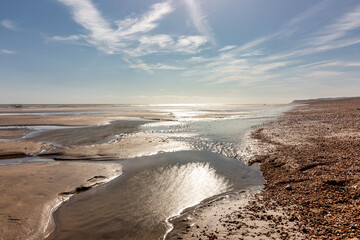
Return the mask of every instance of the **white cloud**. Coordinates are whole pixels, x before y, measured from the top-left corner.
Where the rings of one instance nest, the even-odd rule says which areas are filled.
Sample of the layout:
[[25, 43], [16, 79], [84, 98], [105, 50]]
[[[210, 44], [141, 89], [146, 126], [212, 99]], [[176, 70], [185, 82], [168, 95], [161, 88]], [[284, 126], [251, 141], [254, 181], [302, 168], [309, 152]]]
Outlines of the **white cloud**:
[[328, 61], [320, 61], [302, 65], [298, 66], [299, 67], [310, 69], [322, 69], [329, 68], [329, 66], [332, 70], [335, 67], [360, 67], [360, 62], [355, 61], [355, 62], [342, 61], [336, 60], [330, 60]]
[[358, 38], [349, 38], [351, 39], [346, 39], [342, 40], [332, 41], [322, 45], [316, 46], [303, 46], [303, 48], [298, 48], [290, 50], [280, 53], [274, 54], [268, 57], [264, 58], [264, 60], [268, 61], [272, 61], [276, 60], [294, 58], [309, 55], [317, 54], [318, 53], [346, 47], [358, 44], [360, 43], [360, 39]]
[[144, 36], [143, 36], [138, 40], [140, 41], [140, 45], [144, 46], [148, 46], [157, 45], [161, 48], [168, 48], [168, 47], [173, 45], [174, 43], [174, 41], [172, 37], [168, 35], [164, 34], [160, 34], [162, 35]]
[[360, 62], [347, 62], [349, 63], [344, 63], [344, 66], [353, 67], [360, 67]]
[[170, 4], [169, 2], [162, 2], [164, 3], [159, 3], [152, 5], [151, 10], [140, 18], [128, 18], [124, 20], [117, 21], [118, 28], [116, 34], [123, 37], [131, 35], [142, 32], [148, 32], [152, 30], [158, 26], [156, 22], [162, 19], [166, 15], [173, 12], [174, 8]]
[[179, 52], [195, 53], [200, 46], [205, 44], [207, 41], [207, 39], [203, 36], [182, 36], [178, 39], [175, 50]]
[[262, 62], [260, 58], [245, 58], [241, 52], [239, 52], [237, 48], [233, 48], [227, 51], [221, 51], [217, 56], [209, 58], [200, 57], [194, 57], [188, 60], [188, 64], [191, 64], [191, 69], [183, 73], [183, 77], [189, 77], [204, 82], [208, 82], [211, 84], [215, 84], [234, 83], [238, 85], [244, 86], [260, 82], [268, 81], [270, 79], [275, 79], [274, 70], [284, 69], [294, 63], [293, 61], [278, 61]]
[[155, 69], [164, 70], [182, 70], [186, 68], [183, 67], [175, 66], [163, 64], [157, 64], [153, 65], [154, 70]]
[[344, 37], [347, 33], [360, 27], [360, 5], [357, 5], [354, 10], [349, 12], [343, 16], [334, 23], [328, 26], [317, 34], [318, 36], [315, 37], [309, 40], [309, 44], [316, 45], [322, 45]]
[[198, 63], [207, 62], [211, 60], [211, 59], [200, 56], [194, 56], [196, 57], [192, 57], [186, 61], [190, 62], [191, 64], [195, 63]]
[[130, 64], [129, 67], [129, 68], [140, 69], [141, 69], [151, 74], [153, 74], [153, 70], [150, 65], [149, 65], [145, 63], [141, 62], [141, 63], [134, 64]]
[[[243, 52], [242, 57], [248, 56], [250, 57], [258, 55], [264, 55], [261, 60], [263, 62], [280, 61], [298, 58], [304, 56], [317, 54], [323, 52], [347, 47], [358, 44], [360, 43], [360, 39], [356, 36], [351, 36], [352, 31], [360, 27], [360, 5], [356, 6], [353, 10], [345, 14], [332, 23], [320, 29], [310, 38], [305, 39], [303, 38], [299, 38], [295, 41], [294, 48], [290, 48], [274, 53], [268, 53], [272, 50], [266, 48], [266, 43], [276, 40], [282, 40], [297, 30], [294, 29], [301, 28], [297, 25], [313, 16], [319, 11], [324, 10], [324, 7], [329, 1], [323, 1], [293, 18], [289, 23], [284, 26], [284, 28], [274, 33], [264, 37], [256, 39], [241, 46], [235, 49], [238, 52]], [[263, 51], [267, 49], [267, 54]]]
[[147, 64], [142, 62], [142, 63], [135, 64], [131, 64], [130, 67], [131, 68], [137, 69], [141, 69], [150, 73], [153, 73], [154, 70], [181, 70], [186, 69], [183, 67], [170, 65], [158, 63], [156, 64]]
[[200, 6], [198, 2], [198, 0], [184, 0], [185, 3], [189, 12], [191, 19], [194, 25], [201, 34], [207, 36], [208, 40], [213, 44], [215, 44], [215, 41], [211, 28], [209, 27], [207, 19], [203, 13]]
[[309, 8], [297, 15], [289, 21], [287, 25], [288, 27], [292, 27], [298, 24], [303, 21], [308, 19], [312, 16], [316, 15], [320, 11], [325, 9], [327, 4], [329, 4], [329, 2], [328, 0], [324, 0], [320, 2]]
[[[129, 67], [135, 69], [141, 69], [149, 73], [153, 73], [158, 70], [186, 70], [181, 73], [183, 77], [205, 82], [209, 84], [216, 84], [231, 83], [240, 86], [271, 82], [278, 84], [286, 84], [287, 79], [300, 79], [306, 77], [321, 81], [332, 74], [334, 79], [339, 76], [340, 71], [336, 72], [326, 68], [339, 66], [351, 68], [359, 67], [359, 62], [327, 61], [305, 65], [303, 56], [310, 55], [345, 47], [360, 43], [360, 38], [351, 35], [353, 30], [360, 26], [360, 5], [328, 25], [320, 29], [311, 40], [304, 38], [303, 27], [309, 21], [320, 11], [324, 10], [327, 1], [321, 2], [296, 16], [292, 19], [279, 30], [271, 34], [256, 39], [239, 46], [227, 45], [208, 55], [197, 55], [181, 60], [158, 63], [142, 61], [141, 57], [151, 54], [172, 54], [177, 53], [194, 55], [202, 51], [211, 39], [212, 33], [207, 21], [196, 0], [184, 0], [187, 6], [194, 25], [201, 34], [197, 35], [173, 35], [162, 33], [153, 33], [165, 16], [174, 11], [171, 0], [152, 5], [147, 12], [139, 16], [133, 16], [111, 23], [105, 20], [90, 0], [57, 0], [70, 7], [74, 20], [89, 32], [85, 35], [73, 35], [66, 37], [54, 36], [50, 39], [57, 41], [85, 41], [107, 54], [122, 54], [123, 58], [128, 58]], [[316, 25], [311, 31], [320, 27]], [[299, 32], [303, 35], [294, 35]], [[291, 41], [286, 41], [292, 37]]]
[[2, 26], [6, 28], [7, 29], [11, 30], [16, 31], [18, 30], [17, 26], [15, 22], [11, 20], [6, 19], [4, 20], [3, 20], [0, 22]]
[[[280, 40], [286, 39], [293, 35], [297, 30], [299, 27], [298, 25], [311, 17], [316, 15], [317, 13], [325, 8], [328, 3], [328, 1], [324, 0], [317, 4], [307, 9], [294, 17], [279, 30], [271, 34], [261, 37], [249, 42], [244, 44], [236, 49], [239, 51], [248, 51], [263, 44], [276, 39], [282, 39]], [[257, 53], [261, 52], [258, 48]]]
[[[74, 20], [89, 32], [85, 35], [55, 36], [48, 38], [48, 40], [69, 42], [80, 41], [84, 41], [107, 54], [123, 54], [135, 58], [151, 54], [160, 53], [167, 53], [178, 52], [188, 54], [192, 54], [200, 51], [200, 47], [207, 43], [208, 41], [206, 36], [172, 36], [168, 34], [151, 34], [151, 31], [158, 27], [160, 21], [167, 15], [174, 11], [170, 1], [167, 1], [155, 4], [150, 7], [150, 10], [138, 17], [128, 17], [122, 20], [118, 20], [114, 22], [115, 28], [107, 21], [103, 18], [101, 14], [90, 0], [57, 0], [68, 6], [71, 10]], [[149, 71], [148, 66], [140, 65], [144, 70]]]
[[134, 49], [125, 50], [125, 52], [129, 55], [133, 57], [137, 57], [160, 52], [164, 53], [169, 51], [173, 51], [173, 48], [175, 44], [175, 40], [170, 36], [165, 34], [162, 34], [158, 35], [146, 35], [139, 38], [139, 42], [138, 46]]
[[227, 51], [235, 48], [237, 46], [233, 45], [228, 45], [218, 50], [219, 51]]
[[160, 34], [162, 35], [144, 36], [139, 39], [139, 44], [136, 48], [132, 49], [132, 48], [122, 51], [126, 52], [129, 56], [135, 57], [139, 57], [150, 54], [155, 53], [174, 53], [193, 54], [199, 52], [201, 46], [207, 43], [206, 37], [200, 36], [186, 36], [172, 37], [165, 34]]
[[13, 55], [17, 53], [17, 52], [11, 50], [3, 49], [0, 51], [1, 54], [9, 55]]
[[359, 27], [360, 15], [360, 6], [345, 14], [336, 21], [324, 27], [318, 32], [316, 40], [322, 39], [321, 44], [317, 45], [312, 42], [304, 41], [304, 38], [299, 37], [295, 40], [290, 41], [291, 45], [280, 46], [281, 51], [268, 48], [268, 41], [270, 44], [274, 41], [284, 41], [283, 37], [287, 36], [291, 32], [291, 28], [301, 28], [296, 25], [312, 16], [323, 8], [325, 4], [319, 4], [296, 17], [282, 29], [274, 33], [247, 43], [239, 47], [226, 46], [219, 50], [218, 56], [208, 57], [194, 57], [187, 62], [192, 65], [192, 69], [183, 73], [183, 76], [212, 84], [235, 83], [243, 86], [260, 82], [263, 84], [270, 81], [286, 85], [288, 78], [290, 83], [292, 78], [300, 80], [304, 78], [308, 78], [320, 82], [324, 82], [326, 78], [332, 79], [334, 81], [343, 75], [342, 69], [338, 68], [336, 72], [330, 68], [339, 67], [346, 67], [355, 74], [356, 68], [360, 65], [359, 62], [329, 61], [301, 65], [304, 61], [303, 56], [316, 54], [350, 46], [360, 43], [360, 38], [351, 35], [351, 31]]
[[114, 29], [111, 29], [110, 25], [101, 15], [101, 14], [95, 7], [90, 0], [58, 0], [62, 3], [70, 7], [75, 21], [87, 30], [89, 31], [89, 39], [87, 39], [88, 42], [94, 45], [101, 50], [108, 54], [112, 54], [118, 49], [119, 45], [119, 40], [114, 33]]
[[105, 20], [90, 0], [57, 0], [66, 5], [71, 9], [74, 20], [88, 31], [88, 35], [85, 37], [82, 35], [74, 35], [66, 37], [62, 37], [58, 36], [52, 37], [52, 40], [57, 40], [61, 41], [66, 40], [73, 40], [84, 39], [88, 42], [107, 54], [112, 54], [121, 52], [125, 48], [129, 47], [138, 40], [138, 35], [149, 32], [158, 26], [157, 22], [165, 16], [173, 11], [173, 9], [169, 2], [164, 2], [152, 5], [150, 11], [138, 18], [128, 18], [124, 20], [115, 21], [117, 28], [113, 28], [110, 23]]
[[86, 35], [72, 35], [68, 36], [54, 36], [47, 38], [48, 40], [59, 41], [74, 41], [82, 39], [85, 39], [86, 37]]

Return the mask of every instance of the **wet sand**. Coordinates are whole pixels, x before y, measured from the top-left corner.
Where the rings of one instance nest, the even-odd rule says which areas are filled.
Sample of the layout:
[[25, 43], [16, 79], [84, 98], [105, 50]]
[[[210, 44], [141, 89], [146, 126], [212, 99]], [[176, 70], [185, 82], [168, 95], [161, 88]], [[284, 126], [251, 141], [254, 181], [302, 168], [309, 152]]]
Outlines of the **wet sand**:
[[[277, 121], [265, 124], [253, 130], [248, 137], [249, 144], [239, 151], [251, 164], [259, 164], [266, 181], [265, 189], [261, 193], [253, 195], [253, 200], [238, 209], [239, 200], [224, 204], [218, 203], [209, 205], [207, 210], [194, 213], [190, 219], [184, 219], [187, 225], [177, 223], [175, 239], [279, 239], [360, 239], [360, 233], [360, 133], [360, 98], [327, 101], [298, 106], [292, 110], [287, 112]], [[261, 221], [251, 227], [250, 221]], [[262, 224], [267, 224], [268, 228], [263, 229]]]
[[54, 155], [50, 152], [46, 154], [53, 157], [56, 160], [72, 160], [76, 159], [81, 160], [106, 160], [108, 159], [113, 160], [114, 158], [119, 159], [125, 159], [143, 156], [147, 156], [152, 155], [163, 152], [172, 152], [185, 150], [189, 150], [191, 148], [188, 145], [181, 142], [176, 141], [167, 139], [161, 135], [152, 134], [148, 136], [140, 136], [125, 138], [118, 142], [110, 144], [100, 144], [66, 148], [62, 150], [55, 152]]
[[[157, 152], [181, 150], [186, 148], [180, 147], [175, 143], [167, 141], [160, 137], [152, 136], [147, 136], [136, 138], [137, 127], [147, 121], [132, 120], [112, 121], [129, 117], [141, 117], [145, 119], [157, 119], [168, 120], [174, 118], [165, 113], [138, 113], [110, 114], [60, 115], [53, 116], [19, 115], [0, 115], [0, 125], [9, 127], [3, 127], [0, 132], [0, 159], [6, 159], [17, 158], [37, 156], [51, 157], [60, 160], [110, 160], [156, 154]], [[55, 224], [51, 221], [53, 213], [62, 201], [66, 200], [78, 191], [86, 190], [101, 183], [105, 182], [121, 173], [121, 165], [114, 163], [46, 162], [44, 163], [18, 164], [0, 167], [0, 239], [42, 239], [53, 230]], [[111, 136], [116, 133], [123, 134], [135, 134], [134, 138], [122, 139], [122, 137], [112, 143], [99, 144], [102, 140], [107, 141], [107, 136]], [[40, 126], [42, 125], [75, 126], [75, 128], [40, 131], [32, 129], [31, 126]], [[23, 110], [12, 110], [12, 112], [23, 113]], [[29, 134], [37, 133], [30, 137], [23, 138]], [[39, 112], [47, 112], [41, 108]]]
[[[155, 154], [161, 152], [168, 152], [186, 150], [190, 148], [186, 143], [169, 138], [164, 134], [153, 133], [138, 135], [135, 129], [141, 123], [140, 121], [129, 129], [125, 122], [118, 121], [120, 125], [125, 124], [123, 129], [118, 133], [126, 132], [125, 137], [121, 136], [113, 142], [98, 143], [67, 142], [63, 145], [51, 141], [56, 139], [57, 134], [65, 134], [60, 137], [72, 139], [71, 131], [74, 135], [83, 134], [85, 139], [94, 134], [97, 130], [96, 126], [104, 126], [112, 121], [129, 117], [141, 117], [146, 119], [175, 120], [179, 118], [168, 112], [157, 113], [141, 112], [129, 112], [131, 113], [103, 114], [84, 114], [47, 116], [35, 115], [0, 115], [0, 126], [37, 126], [41, 125], [80, 126], [67, 131], [63, 130], [56, 132], [55, 130], [47, 131], [37, 138], [35, 134], [32, 138], [21, 139], [27, 134], [20, 129], [14, 130], [2, 130], [4, 136], [10, 131], [14, 131], [14, 139], [7, 137], [1, 137], [7, 141], [0, 141], [0, 157], [6, 158], [30, 156], [49, 157], [58, 160], [107, 160], [122, 159]], [[77, 187], [95, 180], [102, 180], [106, 178], [92, 178], [96, 176], [111, 177], [106, 174], [108, 163], [91, 163], [57, 162], [48, 163], [37, 163], [12, 166], [4, 166], [0, 168], [1, 179], [6, 179], [0, 183], [5, 185], [0, 189], [5, 189], [0, 196], [0, 215], [6, 224], [1, 224], [0, 231], [0, 239], [29, 239], [31, 235], [36, 239], [41, 239], [45, 230], [44, 219], [50, 219], [52, 212], [51, 208], [57, 205], [61, 199], [69, 197]], [[80, 128], [85, 126], [91, 130], [87, 136]], [[51, 134], [49, 141], [42, 141], [42, 137], [47, 140], [46, 134]], [[105, 136], [97, 135], [98, 139], [104, 138], [106, 140]], [[27, 209], [20, 212], [22, 205]], [[61, 192], [71, 193], [59, 196]], [[224, 151], [219, 147], [219, 153]], [[17, 177], [14, 181], [11, 176]], [[35, 213], [46, 211], [41, 214]], [[19, 216], [15, 216], [18, 212]]]
[[[3, 131], [14, 131], [17, 138], [9, 139], [3, 138], [7, 141], [0, 141], [0, 158], [11, 158], [31, 156], [51, 157], [57, 160], [106, 160], [123, 159], [146, 155], [152, 155], [161, 152], [187, 150], [190, 148], [186, 144], [176, 141], [167, 139], [163, 134], [146, 134], [138, 135], [139, 130], [139, 126], [150, 121], [138, 119], [133, 120], [115, 120], [105, 125], [85, 126], [90, 123], [87, 121], [81, 121], [82, 126], [66, 128], [66, 127], [54, 130], [38, 131], [27, 129], [12, 129]], [[53, 123], [45, 116], [40, 116], [41, 121], [47, 125]], [[25, 137], [21, 136], [24, 131], [33, 135]], [[60, 123], [65, 116], [55, 116]], [[66, 116], [68, 122], [75, 116]], [[29, 118], [36, 118], [36, 116], [29, 116]], [[19, 116], [6, 116], [16, 118]], [[0, 120], [5, 116], [0, 116]], [[102, 115], [98, 117], [102, 119]]]
[[290, 221], [285, 212], [279, 209], [272, 209], [260, 204], [263, 200], [258, 197], [262, 188], [250, 188], [239, 193], [224, 197], [219, 200], [214, 201], [200, 205], [198, 207], [185, 210], [180, 216], [172, 221], [176, 228], [168, 235], [167, 239], [245, 239], [249, 240], [254, 239], [307, 239], [303, 234], [295, 231], [295, 224]]
[[31, 130], [27, 129], [23, 128], [25, 129], [4, 129], [0, 130], [0, 139], [9, 139], [20, 138], [25, 136], [31, 132], [32, 132]]
[[68, 115], [43, 116], [39, 115], [6, 115], [0, 116], [0, 126], [23, 126], [44, 125], [67, 126], [83, 126], [102, 125], [114, 120], [124, 118], [133, 118], [137, 117], [145, 119], [156, 120], [174, 120], [174, 117], [170, 116], [165, 113], [147, 113], [138, 112], [134, 113], [127, 113], [111, 114], [107, 113], [103, 114], [90, 114]]
[[108, 181], [121, 174], [121, 165], [114, 163], [110, 163], [106, 164], [102, 163], [56, 162], [49, 162], [45, 163], [37, 163], [6, 166], [0, 166], [0, 239], [44, 239], [46, 235], [52, 231], [54, 227], [52, 219], [52, 214], [61, 203], [77, 192], [88, 189], [94, 186]]
[[52, 158], [56, 160], [91, 160], [95, 161], [121, 159], [152, 155], [162, 152], [171, 152], [185, 150], [189, 150], [190, 148], [187, 144], [177, 141], [166, 139], [163, 135], [155, 134], [150, 135], [136, 136], [129, 136], [113, 143], [82, 145], [77, 145], [66, 147], [62, 147], [56, 146], [50, 143], [46, 143], [39, 141], [0, 141], [0, 158], [13, 158], [37, 156]]
[[37, 155], [44, 151], [51, 148], [53, 146], [52, 145], [41, 142], [30, 142], [10, 141], [4, 141], [0, 142], [0, 159], [4, 158], [8, 158], [23, 157]]

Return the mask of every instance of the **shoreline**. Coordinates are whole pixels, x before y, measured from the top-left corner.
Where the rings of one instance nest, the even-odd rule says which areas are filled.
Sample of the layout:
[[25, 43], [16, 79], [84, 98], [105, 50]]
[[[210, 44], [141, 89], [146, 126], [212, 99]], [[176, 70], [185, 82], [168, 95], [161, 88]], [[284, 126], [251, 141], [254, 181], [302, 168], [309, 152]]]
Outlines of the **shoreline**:
[[[13, 142], [9, 141], [5, 143], [2, 143], [2, 149], [10, 150], [10, 145], [16, 146], [18, 153], [27, 156], [31, 155], [50, 156], [64, 160], [78, 160], [76, 159], [85, 160], [109, 160], [103, 156], [110, 156], [111, 159], [115, 158], [128, 158], [135, 157], [139, 155], [150, 155], [165, 151], [186, 150], [187, 146], [182, 145], [175, 141], [165, 141], [162, 135], [151, 134], [151, 135], [138, 136], [134, 139], [130, 138], [121, 139], [121, 142], [116, 142], [113, 144], [108, 146], [105, 144], [98, 144], [95, 150], [93, 145], [85, 146], [78, 146], [74, 148], [69, 148], [59, 154], [58, 150], [47, 152], [46, 150], [51, 149], [55, 146], [41, 142], [21, 142], [21, 146], [19, 146], [19, 142]], [[59, 202], [54, 202], [45, 207], [48, 209], [44, 212], [49, 215], [45, 229], [52, 228], [53, 214], [61, 205], [65, 201], [74, 195], [70, 195], [63, 199], [57, 199]], [[61, 115], [59, 121], [69, 121], [72, 119], [61, 119], [65, 117]], [[122, 151], [121, 154], [116, 149], [127, 149], [127, 151]], [[40, 121], [49, 121], [48, 117], [44, 118]], [[44, 232], [49, 232], [51, 235], [51, 231], [44, 230]], [[99, 116], [102, 121], [104, 116]], [[40, 153], [46, 151], [44, 155]], [[83, 119], [75, 119], [79, 121]], [[72, 170], [76, 173], [76, 169]], [[115, 147], [116, 150], [111, 149]]]
[[1, 239], [44, 239], [51, 234], [55, 227], [55, 223], [53, 217], [53, 213], [66, 201], [78, 192], [84, 191], [101, 185], [118, 177], [122, 174], [122, 166], [117, 163], [110, 163], [48, 162], [43, 163], [37, 163], [2, 166], [0, 169], [0, 178], [8, 179], [5, 181], [1, 181], [0, 186], [2, 190], [0, 201], [0, 206], [1, 212], [0, 219], [2, 223], [0, 229]]
[[[123, 172], [119, 172], [119, 173], [109, 177], [101, 178], [100, 177], [98, 181], [94, 181], [90, 184], [85, 183], [76, 188], [71, 192], [75, 192], [74, 193], [66, 194], [68, 196], [63, 196], [61, 192], [61, 198], [60, 196], [54, 201], [52, 205], [50, 205], [50, 209], [48, 208], [49, 210], [44, 209], [44, 213], [49, 215], [45, 224], [43, 224], [44, 233], [44, 239], [48, 238], [53, 232], [55, 229], [56, 225], [54, 217], [54, 213], [60, 208], [62, 204], [70, 200], [70, 198], [81, 192], [89, 190], [103, 185], [110, 182], [115, 179], [121, 176]], [[76, 190], [82, 188], [86, 189], [84, 190]], [[92, 177], [95, 178], [99, 176], [97, 176]]]
[[210, 204], [212, 204], [227, 198], [245, 194], [252, 194], [256, 192], [260, 192], [263, 187], [264, 186], [253, 186], [255, 187], [250, 187], [245, 190], [236, 190], [228, 192], [221, 193], [202, 200], [202, 201], [181, 209], [179, 211], [176, 215], [173, 215], [166, 218], [165, 222], [167, 226], [171, 227], [167, 230], [162, 239], [168, 239], [168, 236], [170, 236], [170, 240], [174, 234], [173, 230], [175, 229], [175, 225], [183, 224], [183, 222], [186, 222], [186, 217], [187, 219], [189, 214], [190, 216], [195, 210], [203, 208]]
[[262, 190], [264, 186], [262, 185], [260, 186], [256, 186], [250, 187], [246, 189], [240, 190], [236, 190], [219, 194], [208, 198], [203, 200], [197, 204], [188, 207], [181, 210], [181, 211], [178, 215], [169, 217], [167, 219], [173, 226], [171, 230], [165, 234], [163, 239], [182, 239], [181, 234], [188, 233], [190, 227], [198, 223], [191, 221], [198, 216], [211, 207], [219, 205], [231, 199], [240, 199], [244, 200], [249, 201], [249, 198]]
[[278, 121], [257, 130], [253, 133], [253, 137], [266, 145], [275, 146], [274, 149], [263, 155], [259, 155], [254, 158], [254, 162], [259, 162], [264, 176], [267, 181], [266, 191], [262, 194], [265, 199], [276, 200], [277, 205], [286, 209], [287, 213], [292, 215], [294, 221], [298, 222], [298, 230], [307, 236], [318, 239], [360, 238], [360, 201], [359, 196], [360, 178], [359, 174], [360, 166], [360, 98], [350, 98], [352, 99], [335, 100], [311, 103], [288, 112]]
[[[184, 221], [188, 224], [179, 227], [170, 239], [197, 239], [205, 237], [205, 239], [269, 239], [273, 238], [290, 239], [360, 239], [360, 178], [359, 174], [360, 168], [360, 97], [351, 99], [335, 100], [313, 103], [306, 105], [300, 105], [286, 112], [275, 121], [262, 124], [251, 131], [250, 137], [252, 146], [246, 146], [238, 154], [247, 154], [247, 163], [252, 164], [258, 164], [266, 181], [264, 190], [255, 196], [245, 208], [228, 211], [222, 206], [233, 207], [238, 203], [211, 205], [203, 212], [197, 213]], [[214, 216], [214, 213], [227, 215], [224, 217]], [[263, 224], [269, 224], [269, 229], [263, 228]], [[256, 221], [254, 225], [248, 224], [249, 221]]]
[[[235, 190], [231, 192], [224, 193], [208, 198], [193, 206], [183, 209], [179, 215], [168, 218], [173, 226], [171, 231], [164, 235], [164, 239], [204, 239], [228, 239], [296, 239], [303, 240], [308, 239], [303, 234], [295, 231], [296, 225], [293, 221], [286, 224], [281, 223], [279, 227], [273, 225], [273, 221], [277, 223], [287, 220], [291, 217], [287, 217], [284, 209], [273, 209], [262, 203], [263, 199], [261, 195], [266, 186], [266, 181], [264, 185], [251, 187], [243, 190]], [[245, 134], [235, 157], [233, 157], [249, 166], [254, 164], [254, 158], [261, 154], [266, 154], [270, 149], [263, 149], [264, 145], [257, 139], [252, 137], [254, 131], [261, 126], [278, 120], [283, 114], [296, 108], [299, 104], [290, 108], [281, 115], [269, 122], [267, 121], [250, 129]], [[237, 226], [239, 213], [241, 216], [242, 221], [249, 222], [241, 227]], [[255, 160], [255, 165], [261, 166]], [[226, 220], [217, 219], [221, 217]], [[241, 213], [237, 211], [241, 208]]]

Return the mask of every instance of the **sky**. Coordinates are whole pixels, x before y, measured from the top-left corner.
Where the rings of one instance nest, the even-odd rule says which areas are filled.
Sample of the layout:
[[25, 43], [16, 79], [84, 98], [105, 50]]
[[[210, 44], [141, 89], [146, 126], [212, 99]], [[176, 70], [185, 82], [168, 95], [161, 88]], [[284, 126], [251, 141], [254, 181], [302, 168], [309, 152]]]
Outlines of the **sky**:
[[0, 5], [0, 103], [152, 103], [231, 103], [240, 104], [263, 103], [288, 103], [295, 99], [360, 96], [360, 0], [354, 0], [185, 0], [41, 0], [1, 0]]

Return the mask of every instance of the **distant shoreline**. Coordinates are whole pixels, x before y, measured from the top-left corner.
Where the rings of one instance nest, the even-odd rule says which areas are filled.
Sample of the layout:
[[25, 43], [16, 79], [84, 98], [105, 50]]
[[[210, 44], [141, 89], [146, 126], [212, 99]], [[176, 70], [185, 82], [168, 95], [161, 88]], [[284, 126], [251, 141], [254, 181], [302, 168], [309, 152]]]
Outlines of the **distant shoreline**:
[[358, 98], [359, 97], [335, 97], [333, 98], [322, 98], [310, 99], [294, 100], [290, 103], [293, 104], [305, 104], [316, 103], [326, 101], [331, 101], [342, 100]]

